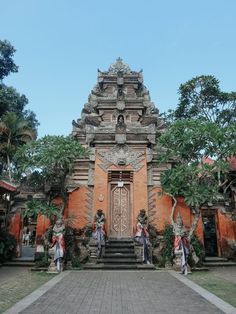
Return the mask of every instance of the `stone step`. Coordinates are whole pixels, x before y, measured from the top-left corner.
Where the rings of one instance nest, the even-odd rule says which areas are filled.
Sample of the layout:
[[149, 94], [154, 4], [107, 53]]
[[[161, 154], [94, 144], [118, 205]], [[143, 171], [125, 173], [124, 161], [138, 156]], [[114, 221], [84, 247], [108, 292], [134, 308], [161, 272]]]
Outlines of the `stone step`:
[[108, 248], [134, 248], [134, 244], [132, 243], [119, 242], [117, 243], [113, 242], [115, 243], [107, 243], [105, 247]]
[[27, 261], [23, 262], [25, 261], [8, 261], [4, 263], [4, 266], [22, 267], [34, 267], [35, 265], [35, 263], [33, 262]]
[[34, 262], [35, 260], [35, 258], [33, 257], [17, 257], [19, 258], [15, 258], [11, 259], [11, 262]]
[[107, 242], [110, 243], [132, 243], [133, 245], [134, 241], [132, 238], [109, 238]]
[[127, 255], [127, 254], [131, 255], [135, 255], [135, 251], [133, 250], [105, 250], [104, 255], [108, 255], [106, 254], [110, 255], [110, 254], [118, 256], [121, 255]]
[[229, 262], [203, 262], [203, 265], [206, 267], [223, 267], [236, 266], [236, 262], [232, 262], [228, 261]]
[[114, 250], [120, 250], [124, 249], [129, 250], [134, 250], [134, 246], [132, 245], [125, 245], [127, 246], [121, 245], [122, 246], [116, 245], [106, 245], [105, 248], [107, 250], [113, 249]]
[[219, 257], [207, 257], [209, 256], [205, 257], [204, 261], [207, 262], [226, 262], [229, 260], [227, 258]]
[[101, 258], [103, 259], [98, 259], [98, 263], [104, 263], [108, 264], [106, 263], [112, 264], [110, 263], [114, 264], [113, 263], [117, 264], [121, 263], [121, 264], [125, 263], [123, 264], [130, 264], [137, 263], [137, 262], [136, 258], [132, 259], [131, 258], [127, 259], [123, 258], [122, 259], [118, 258]]
[[156, 269], [154, 265], [150, 263], [151, 264], [137, 264], [137, 269], [140, 270], [155, 270]]
[[121, 253], [117, 252], [109, 253], [106, 252], [104, 256], [106, 258], [135, 258], [136, 260], [136, 255], [133, 253]]

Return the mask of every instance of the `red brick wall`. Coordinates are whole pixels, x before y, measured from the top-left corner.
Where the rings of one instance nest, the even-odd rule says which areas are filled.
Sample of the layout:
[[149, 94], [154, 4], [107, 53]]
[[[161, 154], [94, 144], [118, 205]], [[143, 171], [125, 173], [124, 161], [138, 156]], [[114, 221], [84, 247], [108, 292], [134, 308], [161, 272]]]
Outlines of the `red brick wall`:
[[226, 214], [222, 214], [219, 209], [218, 212], [217, 217], [218, 223], [218, 245], [220, 248], [220, 255], [228, 257], [232, 256], [233, 252], [233, 245], [231, 249], [231, 246], [233, 244], [235, 249], [236, 241], [236, 221], [232, 221]]
[[75, 228], [83, 228], [87, 223], [88, 225], [89, 221], [87, 217], [88, 207], [88, 195], [87, 197], [88, 192], [89, 192], [87, 187], [83, 186], [78, 188], [69, 194], [68, 205], [68, 207], [65, 212], [65, 216], [72, 222], [72, 226]]

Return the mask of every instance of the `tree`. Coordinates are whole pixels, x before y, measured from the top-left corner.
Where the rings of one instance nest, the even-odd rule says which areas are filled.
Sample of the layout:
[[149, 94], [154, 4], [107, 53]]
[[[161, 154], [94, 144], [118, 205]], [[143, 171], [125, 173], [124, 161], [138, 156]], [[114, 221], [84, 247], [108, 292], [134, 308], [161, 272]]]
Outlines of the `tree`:
[[20, 95], [13, 87], [8, 87], [1, 81], [11, 73], [18, 72], [18, 66], [15, 65], [13, 58], [15, 52], [15, 48], [6, 40], [2, 41], [0, 39], [0, 119], [7, 112], [14, 112], [29, 122], [32, 128], [36, 131], [39, 124], [34, 113], [30, 110], [25, 110], [25, 106], [28, 104], [28, 100], [24, 94]]
[[[162, 148], [159, 159], [160, 162], [167, 162], [172, 161], [173, 167], [162, 174], [161, 178], [161, 182], [164, 192], [170, 195], [174, 199], [171, 216], [172, 225], [174, 223], [173, 217], [177, 202], [175, 197], [180, 196], [184, 197], [186, 203], [193, 211], [195, 215], [194, 220], [189, 233], [189, 238], [191, 238], [199, 220], [201, 207], [208, 202], [217, 202], [221, 199], [226, 197], [231, 185], [235, 182], [233, 177], [229, 176], [230, 171], [228, 160], [236, 155], [236, 128], [235, 119], [236, 115], [235, 106], [235, 93], [226, 94], [219, 90], [218, 81], [211, 76], [200, 76], [180, 86], [180, 102], [176, 110], [171, 112], [166, 116], [169, 123], [169, 127], [165, 133], [160, 136], [158, 143]], [[209, 156], [212, 161], [210, 164], [205, 162]]]
[[14, 62], [13, 58], [12, 58], [16, 50], [15, 49], [9, 42], [5, 40], [3, 41], [0, 40], [0, 80], [2, 81], [4, 77], [8, 76], [11, 72], [12, 73], [18, 72], [18, 67]]
[[236, 92], [231, 92], [229, 93], [221, 91], [219, 85], [219, 81], [213, 76], [206, 76], [202, 75], [194, 78], [181, 85], [178, 91], [180, 95], [179, 100], [179, 104], [175, 110], [169, 110], [167, 114], [163, 114], [168, 122], [172, 122], [177, 120], [190, 119], [198, 119], [202, 121], [209, 122], [213, 122], [222, 127], [232, 124], [236, 122]]
[[17, 92], [13, 87], [8, 87], [4, 84], [0, 84], [0, 119], [5, 113], [9, 112], [13, 112], [15, 113], [22, 118], [28, 121], [28, 122], [32, 128], [36, 131], [39, 124], [33, 111], [24, 109], [27, 104], [28, 104], [28, 100], [25, 95], [22, 95]]
[[49, 219], [52, 225], [55, 217], [59, 217], [59, 213], [60, 214], [56, 205], [54, 204], [47, 203], [46, 201], [42, 201], [33, 199], [26, 202], [26, 209], [24, 212], [24, 217], [30, 218], [35, 217], [36, 217], [39, 215], [43, 215]]
[[32, 129], [27, 121], [13, 112], [6, 112], [2, 117], [0, 121], [0, 156], [8, 172], [8, 176], [10, 181], [12, 180], [13, 160], [14, 155], [16, 152], [17, 148], [30, 141], [36, 138], [36, 133]]
[[[36, 170], [40, 171], [41, 176], [47, 184], [57, 187], [57, 195], [63, 200], [63, 206], [60, 211], [62, 215], [67, 203], [66, 178], [69, 173], [75, 159], [81, 157], [88, 155], [88, 151], [84, 148], [81, 145], [77, 140], [70, 137], [58, 136], [49, 136], [49, 135], [37, 140], [26, 144], [17, 151], [16, 160], [20, 172], [27, 173], [27, 174], [32, 173]], [[48, 201], [50, 205], [56, 195], [55, 194], [51, 194]]]

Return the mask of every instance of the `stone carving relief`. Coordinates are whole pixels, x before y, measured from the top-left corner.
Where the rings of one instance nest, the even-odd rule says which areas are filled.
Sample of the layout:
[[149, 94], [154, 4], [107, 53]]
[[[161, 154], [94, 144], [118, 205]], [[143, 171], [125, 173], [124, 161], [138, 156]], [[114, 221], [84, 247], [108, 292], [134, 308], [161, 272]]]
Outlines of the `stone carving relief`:
[[100, 151], [98, 155], [100, 160], [103, 162], [99, 165], [104, 171], [108, 171], [109, 167], [112, 165], [120, 166], [124, 166], [131, 165], [134, 169], [135, 171], [139, 171], [142, 167], [141, 161], [144, 159], [144, 152], [138, 152], [132, 149], [127, 145], [120, 145], [118, 144], [111, 149], [107, 151]]
[[88, 186], [93, 186], [94, 184], [94, 165], [90, 164], [89, 166], [88, 173]]
[[122, 111], [125, 109], [125, 101], [121, 100], [119, 100], [116, 102], [116, 106], [117, 110]]
[[85, 217], [84, 217], [89, 224], [92, 224], [93, 220], [93, 187], [91, 187], [87, 189], [86, 198], [86, 208]]
[[129, 67], [126, 63], [124, 63], [122, 59], [119, 57], [116, 61], [115, 63], [111, 64], [111, 66], [109, 68], [108, 72], [113, 74], [117, 74], [119, 72], [128, 73], [132, 72], [131, 71]]

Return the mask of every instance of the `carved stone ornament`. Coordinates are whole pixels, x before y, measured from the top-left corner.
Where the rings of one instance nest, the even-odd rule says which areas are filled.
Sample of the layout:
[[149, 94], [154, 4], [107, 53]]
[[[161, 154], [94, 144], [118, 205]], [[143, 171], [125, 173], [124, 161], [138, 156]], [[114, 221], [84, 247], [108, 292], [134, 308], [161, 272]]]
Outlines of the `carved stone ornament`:
[[103, 194], [99, 194], [98, 199], [101, 203], [102, 202], [104, 201], [104, 195]]
[[129, 67], [126, 63], [124, 63], [122, 59], [119, 57], [116, 61], [115, 63], [111, 64], [111, 66], [109, 68], [108, 72], [112, 74], [117, 74], [119, 72], [128, 73], [132, 72], [131, 71]]
[[125, 108], [125, 101], [121, 100], [118, 100], [116, 104], [116, 108], [120, 111], [123, 111]]
[[144, 152], [138, 152], [132, 149], [127, 145], [116, 145], [111, 149], [107, 151], [102, 151], [98, 153], [99, 158], [102, 162], [103, 163], [99, 165], [104, 171], [108, 171], [109, 167], [112, 165], [120, 166], [120, 165], [124, 166], [131, 165], [134, 169], [134, 171], [139, 171], [142, 167], [141, 161], [144, 159]]

